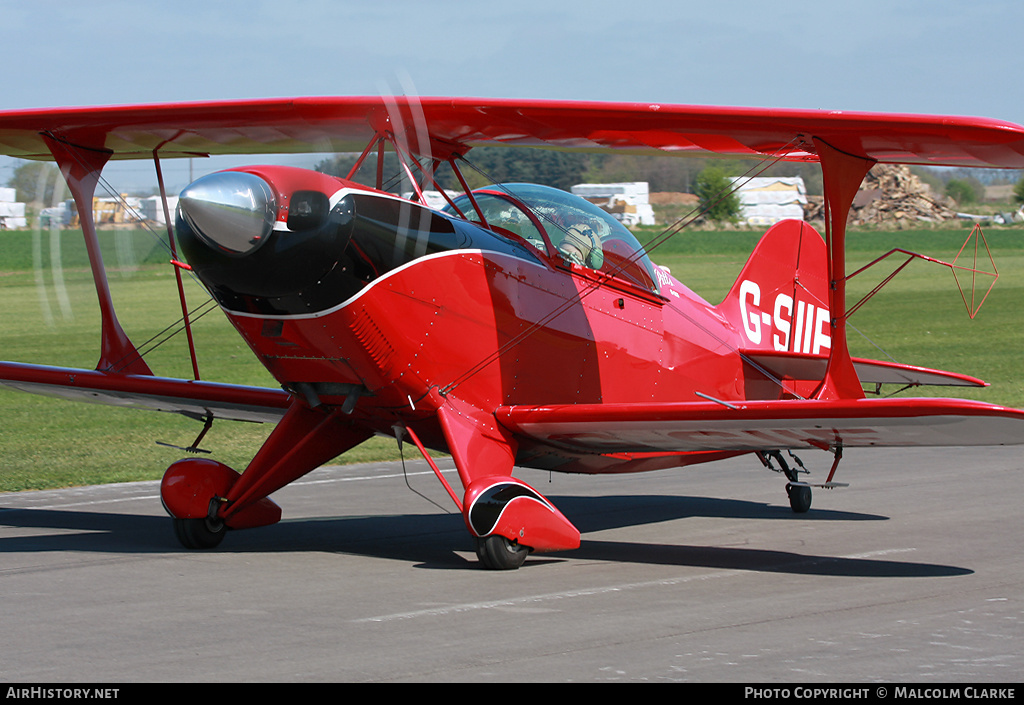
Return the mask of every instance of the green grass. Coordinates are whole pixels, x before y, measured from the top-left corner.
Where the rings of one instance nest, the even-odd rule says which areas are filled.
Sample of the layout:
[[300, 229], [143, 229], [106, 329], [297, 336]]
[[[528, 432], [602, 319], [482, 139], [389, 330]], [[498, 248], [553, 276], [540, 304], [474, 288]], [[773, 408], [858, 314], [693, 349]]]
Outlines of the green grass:
[[[916, 261], [850, 320], [874, 345], [852, 330], [849, 337], [854, 355], [921, 365], [973, 375], [993, 383], [984, 390], [927, 389], [912, 394], [963, 396], [1024, 408], [1020, 350], [1024, 343], [1020, 320], [1024, 291], [1024, 229], [992, 229], [987, 234], [1001, 277], [977, 318], [970, 321], [948, 268]], [[183, 452], [157, 445], [157, 441], [189, 446], [202, 426], [177, 415], [77, 403], [0, 389], [0, 449], [5, 463], [0, 469], [0, 492], [158, 478]], [[80, 233], [66, 231], [53, 240], [50, 233], [0, 232], [0, 290], [3, 305], [0, 359], [91, 368], [97, 363], [99, 344], [99, 312]], [[148, 235], [105, 232], [102, 237], [112, 293], [124, 328], [138, 346], [181, 316], [169, 257]], [[716, 303], [724, 296], [762, 233], [752, 231], [692, 232], [678, 235], [654, 252], [653, 258], [707, 300]], [[217, 309], [194, 323], [201, 375], [204, 379], [272, 387], [277, 385]], [[951, 260], [970, 228], [948, 230], [853, 232], [849, 237], [850, 270], [896, 246]], [[239, 469], [244, 467], [272, 429], [269, 425], [218, 422], [202, 444], [215, 451], [213, 457]], [[179, 334], [146, 357], [156, 375], [191, 377], [184, 337]], [[399, 458], [394, 441], [373, 439], [342, 458], [353, 463]], [[873, 286], [883, 274], [870, 272], [851, 282], [851, 302]], [[187, 279], [189, 304], [196, 306], [207, 298], [199, 286]]]

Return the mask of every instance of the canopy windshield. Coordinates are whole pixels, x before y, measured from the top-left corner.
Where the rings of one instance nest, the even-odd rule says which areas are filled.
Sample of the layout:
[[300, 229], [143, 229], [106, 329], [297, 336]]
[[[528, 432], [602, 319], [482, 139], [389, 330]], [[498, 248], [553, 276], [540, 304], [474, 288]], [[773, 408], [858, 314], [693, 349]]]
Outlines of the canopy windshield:
[[[535, 184], [513, 183], [491, 186], [474, 192], [474, 196], [483, 211], [488, 224], [514, 232], [542, 249], [544, 244], [537, 230], [538, 226], [561, 258], [567, 263], [582, 266], [624, 279], [647, 290], [658, 293], [653, 265], [634, 235], [608, 213], [581, 197], [550, 187]], [[476, 214], [467, 197], [463, 197], [455, 202], [462, 211], [475, 220]]]

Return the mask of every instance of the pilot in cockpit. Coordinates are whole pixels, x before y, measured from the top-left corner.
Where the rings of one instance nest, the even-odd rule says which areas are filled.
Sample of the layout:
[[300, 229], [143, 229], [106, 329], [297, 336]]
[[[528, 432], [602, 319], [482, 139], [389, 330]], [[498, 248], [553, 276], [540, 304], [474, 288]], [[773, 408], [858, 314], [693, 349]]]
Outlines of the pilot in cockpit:
[[599, 236], [590, 226], [580, 223], [566, 228], [564, 237], [557, 247], [564, 260], [594, 269], [600, 269], [603, 264], [604, 256]]

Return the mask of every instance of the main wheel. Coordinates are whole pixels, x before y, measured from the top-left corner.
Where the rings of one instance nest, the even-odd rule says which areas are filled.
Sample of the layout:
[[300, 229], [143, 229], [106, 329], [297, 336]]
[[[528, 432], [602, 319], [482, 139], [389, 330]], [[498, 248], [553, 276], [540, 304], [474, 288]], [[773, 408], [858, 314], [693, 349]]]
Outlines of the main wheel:
[[477, 555], [484, 567], [490, 570], [512, 570], [517, 569], [523, 565], [530, 551], [527, 547], [514, 544], [503, 536], [494, 535], [481, 539], [477, 539]]
[[808, 511], [811, 505], [812, 499], [812, 492], [810, 487], [805, 485], [799, 485], [787, 484], [786, 488], [792, 510], [796, 513], [804, 513]]
[[192, 549], [209, 549], [217, 547], [223, 539], [226, 532], [226, 528], [223, 522], [213, 521], [207, 518], [188, 518], [184, 519], [174, 518], [173, 520], [176, 537], [185, 548]]

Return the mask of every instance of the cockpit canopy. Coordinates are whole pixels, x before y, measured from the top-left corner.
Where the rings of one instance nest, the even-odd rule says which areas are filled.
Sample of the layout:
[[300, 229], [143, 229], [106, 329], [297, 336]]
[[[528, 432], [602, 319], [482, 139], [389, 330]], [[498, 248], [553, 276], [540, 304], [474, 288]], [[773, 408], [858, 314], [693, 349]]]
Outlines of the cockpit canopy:
[[[454, 200], [457, 207], [471, 220], [480, 222], [481, 213], [486, 224], [498, 230], [510, 231], [549, 256], [561, 258], [564, 262], [596, 270], [628, 281], [635, 285], [656, 293], [658, 289], [654, 267], [640, 244], [628, 229], [602, 209], [580, 197], [554, 188], [534, 184], [512, 183], [491, 186], [472, 192], [480, 213], [474, 207], [467, 195]], [[446, 212], [455, 213], [450, 205]]]

